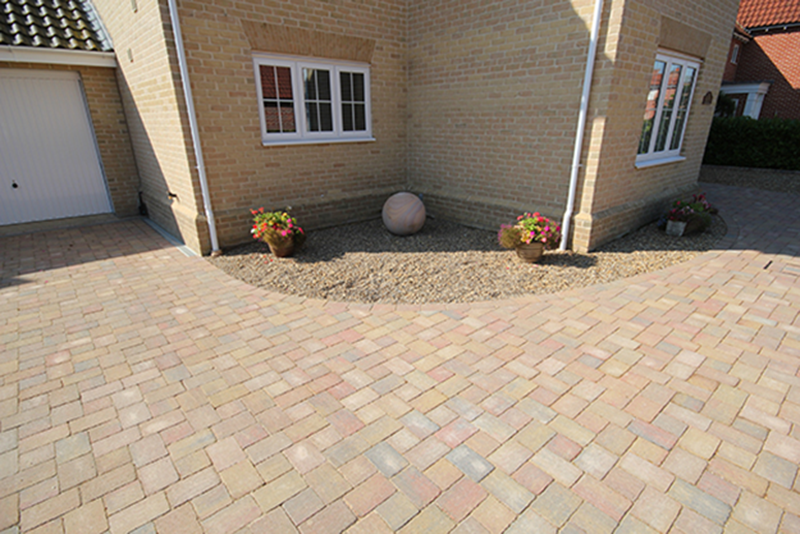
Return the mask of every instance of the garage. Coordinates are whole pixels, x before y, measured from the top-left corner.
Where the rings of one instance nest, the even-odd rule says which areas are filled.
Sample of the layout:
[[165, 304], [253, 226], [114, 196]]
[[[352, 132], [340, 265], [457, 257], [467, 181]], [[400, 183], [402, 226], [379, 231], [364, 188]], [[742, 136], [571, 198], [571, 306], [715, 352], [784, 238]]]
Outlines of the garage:
[[18, 69], [0, 69], [0, 225], [109, 213], [113, 209], [79, 73], [74, 71]]

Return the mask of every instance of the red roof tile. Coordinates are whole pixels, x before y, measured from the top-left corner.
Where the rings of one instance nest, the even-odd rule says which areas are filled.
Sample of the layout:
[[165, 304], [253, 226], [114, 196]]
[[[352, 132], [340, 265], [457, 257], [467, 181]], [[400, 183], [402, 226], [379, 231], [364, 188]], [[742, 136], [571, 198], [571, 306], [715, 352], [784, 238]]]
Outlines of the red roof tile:
[[746, 28], [753, 28], [800, 22], [800, 0], [741, 0], [737, 20]]

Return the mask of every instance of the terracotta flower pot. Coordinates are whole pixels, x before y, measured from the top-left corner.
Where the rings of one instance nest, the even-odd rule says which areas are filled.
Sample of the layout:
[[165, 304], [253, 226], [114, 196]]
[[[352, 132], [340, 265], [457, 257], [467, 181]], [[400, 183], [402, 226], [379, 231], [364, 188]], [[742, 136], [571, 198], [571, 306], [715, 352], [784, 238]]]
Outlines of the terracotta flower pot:
[[267, 243], [273, 255], [277, 257], [288, 257], [292, 255], [294, 251], [294, 244], [290, 243], [287, 245], [274, 245], [271, 243]]
[[540, 242], [535, 241], [528, 244], [522, 244], [515, 247], [516, 253], [521, 260], [527, 263], [534, 263], [539, 261], [544, 252], [544, 244]]

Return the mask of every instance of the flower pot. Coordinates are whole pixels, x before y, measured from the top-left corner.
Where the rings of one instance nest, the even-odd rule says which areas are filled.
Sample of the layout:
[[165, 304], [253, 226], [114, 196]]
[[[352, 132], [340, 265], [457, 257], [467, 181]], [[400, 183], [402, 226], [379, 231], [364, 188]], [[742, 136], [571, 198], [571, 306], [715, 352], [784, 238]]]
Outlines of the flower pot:
[[671, 236], [682, 236], [686, 228], [687, 222], [668, 220], [666, 228], [666, 233]]
[[535, 241], [528, 244], [522, 244], [515, 247], [516, 253], [521, 260], [527, 263], [534, 263], [539, 261], [544, 251], [544, 244], [540, 242]]
[[273, 255], [277, 257], [287, 257], [292, 255], [294, 250], [294, 244], [290, 243], [287, 245], [274, 245], [271, 243], [267, 243]]
[[690, 235], [696, 233], [703, 232], [705, 229], [705, 222], [702, 217], [698, 216], [693, 216], [690, 220], [686, 222], [686, 226], [684, 230], [682, 235]]

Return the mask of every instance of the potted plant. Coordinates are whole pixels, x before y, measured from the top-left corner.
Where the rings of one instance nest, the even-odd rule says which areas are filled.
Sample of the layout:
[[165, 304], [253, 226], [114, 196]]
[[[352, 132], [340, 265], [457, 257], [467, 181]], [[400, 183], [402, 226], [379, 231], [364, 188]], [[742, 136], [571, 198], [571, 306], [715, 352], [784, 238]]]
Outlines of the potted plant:
[[667, 214], [666, 233], [672, 236], [682, 236], [684, 233], [688, 222], [694, 214], [694, 210], [688, 205], [682, 205], [681, 201], [677, 201], [673, 207]]
[[251, 230], [253, 237], [267, 243], [272, 253], [278, 257], [291, 256], [295, 249], [299, 249], [305, 241], [305, 234], [302, 228], [298, 225], [296, 220], [285, 211], [278, 211], [266, 212], [263, 207], [256, 210], [251, 210], [253, 217], [253, 226]]
[[666, 216], [666, 234], [674, 236], [681, 236], [704, 231], [711, 223], [711, 215], [718, 211], [707, 202], [704, 194], [694, 195], [691, 202], [676, 201]]
[[516, 225], [502, 225], [498, 235], [499, 242], [503, 247], [516, 250], [518, 256], [525, 262], [532, 263], [540, 259], [545, 249], [555, 249], [560, 240], [560, 225], [537, 212], [532, 214], [528, 213], [518, 216]]

